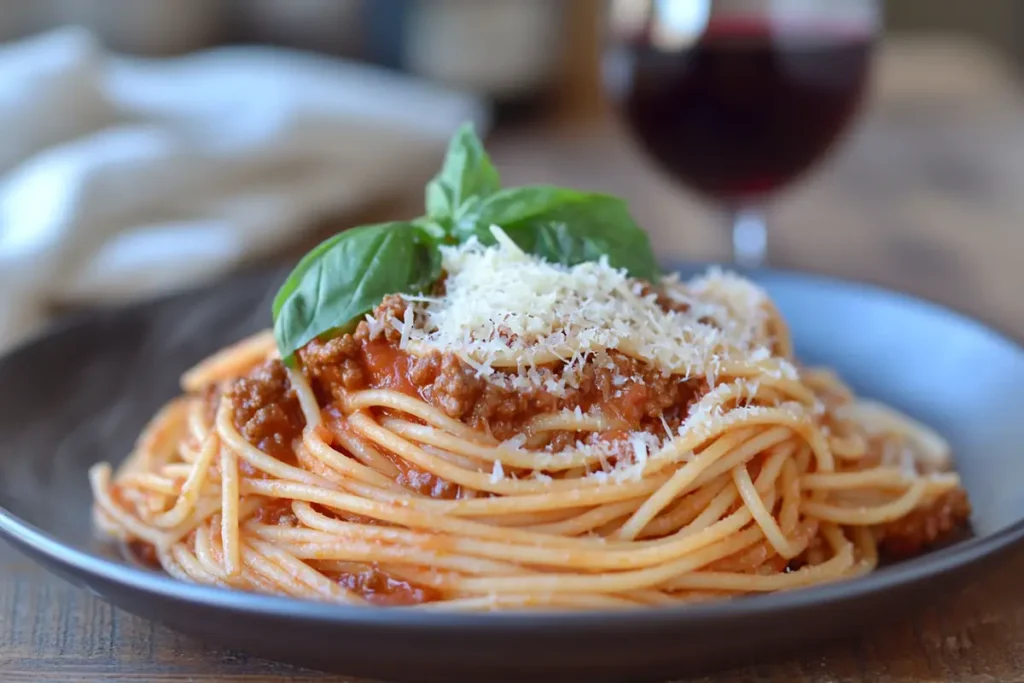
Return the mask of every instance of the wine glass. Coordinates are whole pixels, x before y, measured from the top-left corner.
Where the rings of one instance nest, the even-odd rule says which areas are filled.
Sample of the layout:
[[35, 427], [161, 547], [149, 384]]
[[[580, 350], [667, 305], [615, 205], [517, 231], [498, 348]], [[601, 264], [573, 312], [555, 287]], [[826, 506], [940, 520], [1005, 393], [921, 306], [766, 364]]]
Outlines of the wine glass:
[[609, 23], [610, 37], [604, 65], [606, 87], [620, 105], [625, 121], [642, 148], [665, 170], [691, 189], [723, 205], [731, 215], [734, 262], [743, 268], [763, 265], [768, 251], [764, 204], [768, 197], [806, 171], [830, 149], [854, 117], [866, 89], [873, 42], [879, 26], [879, 4], [874, 0], [612, 0]]

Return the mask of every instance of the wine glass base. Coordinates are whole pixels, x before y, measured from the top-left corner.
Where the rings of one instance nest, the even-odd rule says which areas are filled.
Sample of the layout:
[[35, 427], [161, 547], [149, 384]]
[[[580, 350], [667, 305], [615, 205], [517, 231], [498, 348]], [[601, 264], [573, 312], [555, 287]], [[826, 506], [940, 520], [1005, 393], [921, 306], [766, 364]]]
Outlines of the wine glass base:
[[764, 216], [760, 211], [748, 209], [742, 209], [736, 211], [733, 217], [732, 239], [733, 245], [733, 259], [735, 264], [743, 268], [756, 268], [764, 265], [767, 255], [767, 231]]

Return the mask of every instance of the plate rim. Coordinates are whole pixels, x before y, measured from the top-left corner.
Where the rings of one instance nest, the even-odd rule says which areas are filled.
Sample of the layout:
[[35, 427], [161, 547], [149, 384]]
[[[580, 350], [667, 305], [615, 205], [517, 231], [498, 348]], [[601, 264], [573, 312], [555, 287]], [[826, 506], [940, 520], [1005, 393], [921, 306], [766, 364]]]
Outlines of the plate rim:
[[[727, 623], [737, 619], [751, 619], [841, 603], [954, 573], [995, 557], [1024, 540], [1024, 517], [992, 534], [971, 538], [856, 578], [787, 591], [773, 592], [687, 605], [580, 611], [552, 610], [463, 613], [396, 607], [386, 608], [350, 606], [254, 593], [184, 582], [155, 571], [137, 568], [64, 544], [56, 536], [24, 520], [0, 505], [0, 535], [20, 551], [72, 572], [163, 598], [244, 615], [294, 619], [336, 626], [406, 628], [428, 627], [445, 631], [463, 631], [468, 628], [575, 636], [584, 631], [606, 631], [619, 628], [656, 629], [667, 625]], [[713, 262], [678, 261], [668, 264], [667, 270], [693, 272], [713, 266], [727, 267], [760, 282], [769, 279], [784, 283], [816, 284], [895, 301], [946, 317], [1006, 344], [1024, 359], [1024, 345], [1010, 334], [995, 326], [936, 301], [867, 282], [788, 268], [762, 268], [746, 271]], [[130, 315], [164, 302], [196, 295], [211, 288], [249, 280], [269, 280], [285, 270], [260, 268], [242, 271], [228, 277], [129, 304], [68, 316], [19, 342], [0, 357], [5, 362], [49, 338], [95, 321], [97, 317]]]

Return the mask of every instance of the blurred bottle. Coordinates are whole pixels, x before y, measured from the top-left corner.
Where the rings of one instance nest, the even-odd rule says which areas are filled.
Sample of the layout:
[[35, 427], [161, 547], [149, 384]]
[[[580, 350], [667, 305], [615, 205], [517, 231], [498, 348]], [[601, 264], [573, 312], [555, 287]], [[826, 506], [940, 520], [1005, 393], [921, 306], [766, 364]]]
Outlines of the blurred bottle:
[[414, 74], [487, 97], [494, 103], [494, 114], [498, 123], [518, 121], [544, 113], [551, 106], [560, 65], [564, 10], [562, 0], [416, 0], [409, 8], [409, 14], [404, 23], [404, 67]]
[[233, 0], [231, 4], [232, 23], [246, 42], [253, 42], [280, 45], [344, 56], [358, 56], [362, 49], [362, 12], [364, 8], [364, 0]]

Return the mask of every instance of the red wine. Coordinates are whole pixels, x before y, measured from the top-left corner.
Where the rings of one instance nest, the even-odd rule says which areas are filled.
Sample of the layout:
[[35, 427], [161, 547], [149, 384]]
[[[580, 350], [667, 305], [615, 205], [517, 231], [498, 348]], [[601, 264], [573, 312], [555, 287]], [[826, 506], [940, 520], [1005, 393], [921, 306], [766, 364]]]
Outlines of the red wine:
[[677, 50], [658, 49], [645, 35], [625, 43], [625, 89], [621, 92], [626, 119], [643, 146], [659, 163], [692, 188], [718, 199], [735, 200], [763, 195], [793, 180], [825, 153], [847, 125], [861, 100], [867, 79], [871, 42], [869, 36], [826, 26], [787, 27], [782, 31], [760, 22], [730, 20], [712, 23], [697, 41]]

